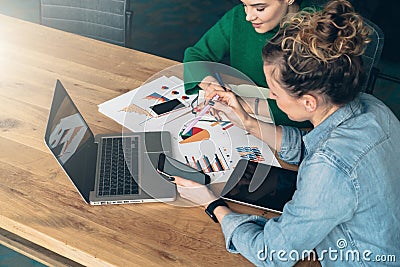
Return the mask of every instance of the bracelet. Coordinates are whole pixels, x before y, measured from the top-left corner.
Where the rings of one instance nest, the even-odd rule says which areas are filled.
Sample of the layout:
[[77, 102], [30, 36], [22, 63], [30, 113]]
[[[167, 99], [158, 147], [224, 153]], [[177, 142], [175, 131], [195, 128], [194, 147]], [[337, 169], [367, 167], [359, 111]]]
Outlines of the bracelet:
[[254, 110], [254, 114], [257, 115], [259, 115], [258, 110], [259, 101], [260, 99], [259, 98], [255, 98]]

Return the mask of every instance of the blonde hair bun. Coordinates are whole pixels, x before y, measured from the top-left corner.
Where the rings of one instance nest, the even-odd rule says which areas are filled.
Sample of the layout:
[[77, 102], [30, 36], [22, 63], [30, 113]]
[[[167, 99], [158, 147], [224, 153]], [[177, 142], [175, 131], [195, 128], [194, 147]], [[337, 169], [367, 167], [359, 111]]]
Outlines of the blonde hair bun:
[[352, 5], [347, 0], [335, 0], [327, 3], [323, 10], [313, 13], [305, 11], [295, 14], [284, 21], [282, 26], [285, 31], [297, 30], [298, 34], [282, 39], [282, 48], [285, 50], [291, 50], [297, 53], [301, 53], [305, 57], [313, 57], [323, 62], [327, 62], [343, 56], [349, 57], [362, 55], [365, 49], [366, 44], [370, 42], [370, 28], [364, 24], [361, 16], [354, 12]]

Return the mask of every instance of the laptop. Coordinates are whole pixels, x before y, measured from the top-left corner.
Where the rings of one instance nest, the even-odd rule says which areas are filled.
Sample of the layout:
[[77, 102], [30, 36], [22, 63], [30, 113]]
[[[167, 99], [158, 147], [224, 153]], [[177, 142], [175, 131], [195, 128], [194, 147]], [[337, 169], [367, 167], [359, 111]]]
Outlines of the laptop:
[[230, 176], [221, 193], [221, 197], [226, 200], [253, 207], [281, 214], [286, 203], [290, 201], [296, 189], [297, 176], [297, 172], [256, 162], [241, 159]]
[[45, 142], [86, 203], [93, 205], [172, 201], [176, 199], [176, 190], [174, 185], [162, 178], [156, 169], [160, 152], [172, 156], [171, 137], [167, 131], [151, 132], [143, 132], [94, 135], [71, 99], [61, 82], [57, 79], [45, 135]]

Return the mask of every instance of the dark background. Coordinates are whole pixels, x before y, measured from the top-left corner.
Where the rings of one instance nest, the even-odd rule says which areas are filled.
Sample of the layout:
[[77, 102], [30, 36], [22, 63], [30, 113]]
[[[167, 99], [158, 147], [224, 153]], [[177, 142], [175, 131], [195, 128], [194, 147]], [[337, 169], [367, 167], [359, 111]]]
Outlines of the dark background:
[[383, 50], [382, 57], [385, 60], [393, 62], [400, 62], [399, 42], [398, 42], [400, 34], [399, 5], [400, 1], [396, 0], [351, 0], [356, 10], [379, 26], [384, 33], [385, 37], [384, 43], [385, 42]]
[[[196, 0], [128, 0], [133, 11], [133, 23], [131, 33], [132, 38], [127, 44], [128, 47], [158, 55], [180, 61], [182, 61], [184, 49], [188, 46], [192, 45], [201, 37], [203, 33], [215, 23], [224, 13], [232, 7], [240, 3], [240, 0], [204, 0], [200, 1]], [[400, 33], [400, 24], [398, 8], [399, 4], [399, 0], [350, 0], [353, 4], [357, 11], [378, 25], [383, 31], [385, 35], [385, 43], [382, 56], [383, 59], [392, 62], [400, 62], [400, 54], [397, 50], [397, 40]], [[37, 23], [40, 23], [40, 0], [0, 0], [0, 13], [16, 17]], [[314, 2], [322, 3], [326, 0], [314, 0]]]

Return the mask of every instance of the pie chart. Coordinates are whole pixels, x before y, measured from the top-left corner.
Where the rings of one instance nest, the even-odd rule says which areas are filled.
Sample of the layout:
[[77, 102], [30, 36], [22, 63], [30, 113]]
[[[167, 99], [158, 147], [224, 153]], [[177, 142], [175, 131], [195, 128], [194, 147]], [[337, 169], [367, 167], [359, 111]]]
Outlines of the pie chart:
[[181, 135], [181, 136], [183, 140], [178, 143], [182, 144], [196, 142], [203, 141], [201, 140], [206, 140], [210, 138], [210, 134], [207, 130], [197, 127], [193, 127], [189, 132], [184, 135]]

